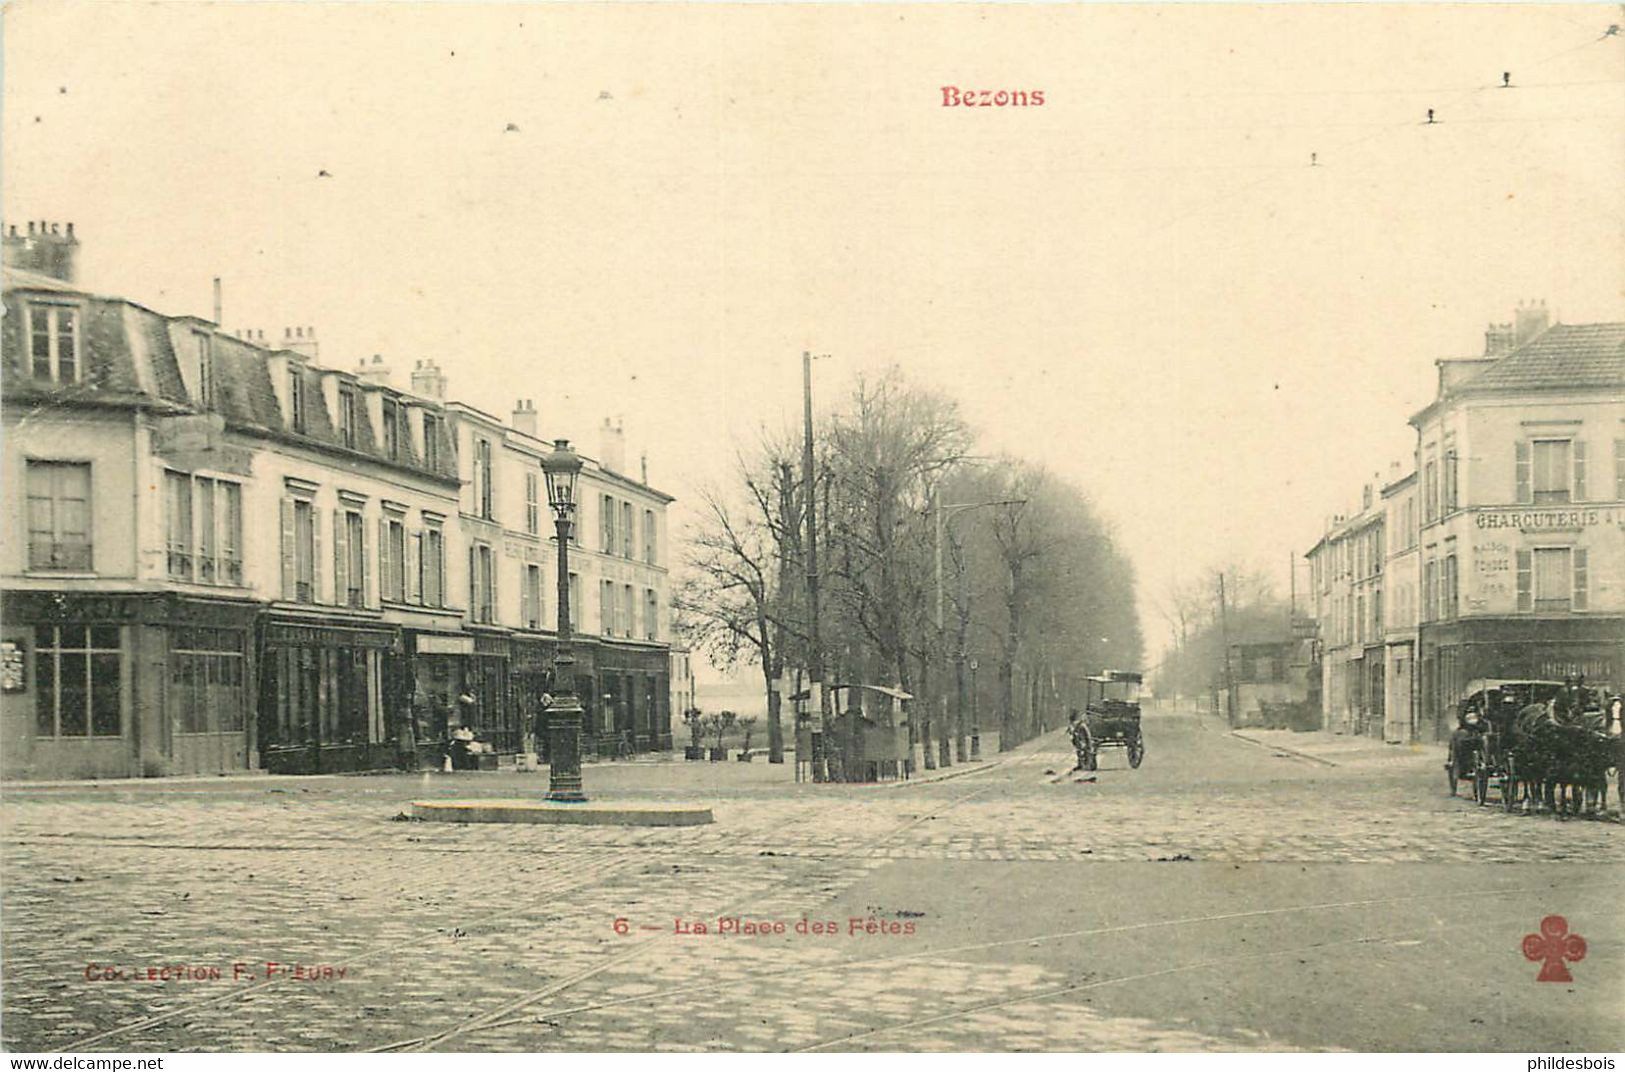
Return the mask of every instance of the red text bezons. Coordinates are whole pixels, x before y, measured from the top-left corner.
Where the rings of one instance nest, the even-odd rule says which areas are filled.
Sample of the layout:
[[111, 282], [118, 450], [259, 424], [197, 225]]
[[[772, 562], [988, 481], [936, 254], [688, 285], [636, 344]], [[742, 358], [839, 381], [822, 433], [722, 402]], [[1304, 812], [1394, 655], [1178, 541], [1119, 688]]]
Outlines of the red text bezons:
[[996, 90], [979, 90], [963, 89], [953, 86], [941, 86], [942, 107], [1035, 107], [1045, 105], [1045, 90]]

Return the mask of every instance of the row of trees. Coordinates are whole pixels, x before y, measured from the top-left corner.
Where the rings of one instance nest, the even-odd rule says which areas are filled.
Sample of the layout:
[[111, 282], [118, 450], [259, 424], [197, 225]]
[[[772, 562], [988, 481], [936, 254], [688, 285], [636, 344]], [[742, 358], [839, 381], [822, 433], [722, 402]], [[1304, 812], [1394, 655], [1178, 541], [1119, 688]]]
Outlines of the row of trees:
[[913, 696], [909, 731], [929, 767], [966, 756], [966, 669], [977, 690], [968, 703], [999, 729], [1001, 750], [1063, 721], [1065, 708], [1080, 703], [1081, 677], [1105, 666], [1135, 666], [1141, 655], [1132, 568], [1085, 494], [1030, 460], [977, 455], [975, 437], [951, 399], [894, 371], [860, 379], [816, 428], [813, 472], [808, 480], [800, 428], [765, 428], [754, 444], [738, 452], [732, 480], [699, 495], [701, 517], [690, 536], [687, 567], [673, 604], [689, 643], [723, 667], [757, 666], [767, 693], [770, 754], [782, 758], [783, 725], [775, 683], [783, 677], [799, 688], [813, 659], [808, 569], [809, 506], [814, 520], [821, 599], [818, 626], [825, 682], [893, 685]]
[[1224, 686], [1225, 641], [1232, 645], [1287, 638], [1290, 634], [1291, 609], [1288, 601], [1281, 599], [1269, 574], [1260, 570], [1233, 565], [1211, 568], [1189, 581], [1171, 583], [1151, 601], [1170, 634], [1166, 652], [1154, 677], [1159, 694], [1169, 696], [1193, 696], [1215, 693]]

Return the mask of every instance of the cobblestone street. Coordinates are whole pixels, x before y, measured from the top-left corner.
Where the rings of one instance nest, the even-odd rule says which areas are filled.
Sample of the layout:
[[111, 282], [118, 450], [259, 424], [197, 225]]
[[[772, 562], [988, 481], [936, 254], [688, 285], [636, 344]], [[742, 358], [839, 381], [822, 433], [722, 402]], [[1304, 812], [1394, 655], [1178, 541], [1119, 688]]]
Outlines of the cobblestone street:
[[[787, 765], [646, 763], [588, 766], [589, 791], [622, 799], [665, 797], [711, 803], [716, 824], [688, 829], [467, 826], [398, 821], [411, 799], [539, 793], [546, 774], [277, 778], [9, 787], [5, 793], [4, 1044], [13, 1050], [682, 1049], [1191, 1049], [1617, 1047], [1621, 922], [1609, 906], [1625, 865], [1619, 823], [1508, 815], [1446, 794], [1438, 749], [1394, 749], [1327, 767], [1183, 718], [1147, 719], [1148, 759], [1138, 772], [1110, 751], [1094, 779], [1075, 774], [1056, 734], [963, 776], [899, 786], [795, 785]], [[1517, 945], [1548, 911], [1563, 913], [1591, 945], [1571, 987], [1537, 987]], [[786, 923], [784, 935], [715, 934], [719, 918]], [[1519, 1022], [1481, 1014], [1502, 986], [1520, 987]], [[673, 934], [674, 921], [703, 922], [712, 934]], [[1382, 1037], [1361, 1037], [1367, 1019], [1386, 1023]]]

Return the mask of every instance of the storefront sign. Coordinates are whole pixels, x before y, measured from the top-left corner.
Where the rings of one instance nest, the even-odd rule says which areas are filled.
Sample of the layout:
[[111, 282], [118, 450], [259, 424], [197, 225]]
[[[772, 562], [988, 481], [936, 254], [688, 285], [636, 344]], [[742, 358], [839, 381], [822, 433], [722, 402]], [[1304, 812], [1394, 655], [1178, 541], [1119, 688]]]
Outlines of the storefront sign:
[[362, 648], [371, 650], [394, 651], [400, 649], [396, 634], [379, 631], [355, 630], [309, 625], [274, 624], [267, 627], [265, 641], [268, 646], [293, 647]]
[[1625, 525], [1625, 512], [1613, 507], [1583, 507], [1570, 509], [1481, 511], [1475, 515], [1475, 526], [1480, 529], [1517, 529], [1523, 531], [1535, 531], [1582, 528], [1619, 523]]
[[474, 655], [474, 641], [471, 637], [418, 634], [415, 639], [415, 651], [421, 655]]

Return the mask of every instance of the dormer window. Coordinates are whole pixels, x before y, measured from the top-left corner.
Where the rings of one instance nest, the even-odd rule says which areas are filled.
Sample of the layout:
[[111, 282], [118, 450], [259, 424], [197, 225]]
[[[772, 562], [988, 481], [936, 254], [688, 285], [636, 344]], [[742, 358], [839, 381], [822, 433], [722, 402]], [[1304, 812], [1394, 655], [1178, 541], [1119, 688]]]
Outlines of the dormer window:
[[302, 371], [300, 365], [294, 364], [289, 368], [289, 399], [290, 421], [293, 431], [302, 434], [306, 431], [306, 412]]
[[73, 384], [80, 381], [82, 366], [78, 309], [73, 306], [41, 304], [30, 304], [29, 309], [29, 323], [31, 366], [34, 378], [53, 381], [60, 384]]
[[356, 448], [359, 399], [354, 388], [347, 384], [341, 384], [339, 390], [339, 427], [342, 444], [347, 448]]
[[435, 414], [425, 411], [422, 420], [424, 452], [424, 466], [431, 471], [438, 471], [440, 467], [439, 419]]
[[385, 397], [382, 401], [382, 430], [385, 453], [390, 460], [400, 459], [400, 419], [398, 402]]
[[212, 406], [214, 398], [214, 369], [211, 336], [204, 332], [194, 332], [195, 356], [195, 363], [194, 367], [197, 403], [204, 407]]

